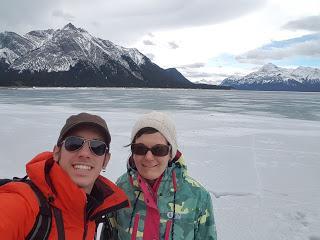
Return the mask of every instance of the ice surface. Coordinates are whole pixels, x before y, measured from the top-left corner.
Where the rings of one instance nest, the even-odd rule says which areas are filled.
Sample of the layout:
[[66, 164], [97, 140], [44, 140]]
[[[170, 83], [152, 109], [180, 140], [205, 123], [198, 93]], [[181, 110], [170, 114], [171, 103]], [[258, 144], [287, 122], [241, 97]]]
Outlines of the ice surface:
[[320, 234], [320, 95], [316, 93], [222, 91], [204, 90], [117, 89], [85, 89], [0, 89], [0, 153], [0, 177], [24, 176], [24, 164], [39, 152], [52, 149], [65, 119], [71, 114], [87, 111], [101, 115], [105, 118], [111, 131], [112, 139], [111, 149], [112, 157], [105, 175], [114, 181], [125, 170], [129, 149], [122, 147], [129, 143], [130, 131], [136, 119], [143, 113], [153, 110], [166, 111], [172, 115], [177, 125], [179, 148], [184, 153], [190, 175], [199, 180], [212, 194], [216, 222], [219, 240], [320, 240]]

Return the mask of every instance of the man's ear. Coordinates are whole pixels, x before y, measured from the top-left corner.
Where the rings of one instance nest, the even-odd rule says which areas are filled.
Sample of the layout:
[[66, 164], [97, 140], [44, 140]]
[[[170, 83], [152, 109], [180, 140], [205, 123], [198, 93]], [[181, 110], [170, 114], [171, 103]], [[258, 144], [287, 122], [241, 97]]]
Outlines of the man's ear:
[[60, 147], [56, 145], [55, 144], [53, 151], [53, 160], [57, 162], [59, 162], [61, 154], [61, 147]]
[[111, 155], [111, 153], [107, 153], [106, 155], [105, 153], [105, 156], [102, 168], [105, 169], [110, 159]]

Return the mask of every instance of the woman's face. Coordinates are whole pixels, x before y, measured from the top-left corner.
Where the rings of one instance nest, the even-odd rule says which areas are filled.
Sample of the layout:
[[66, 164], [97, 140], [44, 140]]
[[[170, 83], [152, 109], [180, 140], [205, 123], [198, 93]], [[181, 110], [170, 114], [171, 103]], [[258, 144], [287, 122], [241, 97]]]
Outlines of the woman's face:
[[[136, 167], [140, 175], [150, 183], [153, 183], [156, 179], [160, 177], [167, 167], [168, 163], [170, 159], [170, 150], [167, 155], [163, 156], [154, 156], [150, 150], [144, 155], [133, 154], [133, 159]], [[144, 144], [146, 147], [151, 148], [158, 144], [168, 145], [168, 144], [164, 136], [160, 132], [149, 134], [144, 134], [136, 139], [135, 144]]]

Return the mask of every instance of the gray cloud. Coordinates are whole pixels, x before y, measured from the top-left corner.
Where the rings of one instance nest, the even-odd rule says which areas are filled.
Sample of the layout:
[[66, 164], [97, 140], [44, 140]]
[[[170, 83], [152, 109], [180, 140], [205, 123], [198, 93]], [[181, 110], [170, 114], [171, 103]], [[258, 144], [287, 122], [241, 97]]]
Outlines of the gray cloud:
[[52, 15], [51, 13], [53, 9], [57, 7], [57, 4], [52, 1], [33, 0], [27, 1], [22, 1], [14, 0], [12, 1], [2, 1], [0, 11], [0, 32], [7, 30], [12, 31], [23, 34], [31, 30], [42, 29], [48, 29], [53, 27], [50, 25], [48, 20]]
[[280, 60], [291, 57], [299, 56], [320, 57], [320, 38], [316, 38], [318, 39], [313, 39], [303, 42], [292, 44], [283, 48], [275, 47], [268, 49], [256, 49], [248, 52], [242, 55], [236, 57], [237, 60], [242, 63], [246, 63], [263, 64], [268, 62], [272, 60]]
[[226, 74], [220, 73], [211, 73], [200, 71], [183, 71], [185, 77], [190, 78], [212, 78], [213, 80], [216, 79], [227, 78], [225, 77], [231, 76]]
[[199, 63], [195, 63], [184, 65], [178, 67], [183, 68], [188, 68], [186, 69], [190, 68], [188, 69], [193, 68], [200, 68], [205, 66], [205, 63], [203, 63], [197, 62]]
[[320, 15], [316, 16], [311, 16], [307, 17], [297, 20], [291, 21], [284, 25], [283, 27], [284, 29], [297, 30], [306, 30], [320, 32]]
[[175, 42], [168, 42], [168, 43], [170, 47], [170, 48], [175, 49], [179, 48], [179, 44], [178, 46]]
[[67, 21], [74, 21], [75, 17], [70, 14], [66, 13], [61, 10], [55, 10], [52, 12], [52, 16], [56, 17], [61, 18]]
[[149, 40], [144, 40], [143, 43], [145, 45], [156, 45], [156, 44]]
[[[222, 1], [218, 0], [194, 0], [190, 1], [180, 0], [155, 0], [151, 1], [147, 0], [139, 0], [135, 1], [127, 0], [95, 0], [94, 4], [86, 0], [58, 0], [54, 1], [32, 0], [25, 1], [15, 0], [1, 2], [0, 15], [0, 32], [6, 30], [14, 31], [20, 33], [25, 33], [31, 30], [52, 28], [56, 29], [64, 26], [70, 18], [77, 19], [72, 23], [79, 27], [84, 28], [94, 35], [123, 45], [128, 44], [133, 42], [142, 35], [161, 30], [185, 27], [200, 26], [219, 23], [240, 17], [254, 11], [263, 5], [267, 0], [226, 0]], [[57, 9], [64, 9], [59, 13], [54, 11]]]

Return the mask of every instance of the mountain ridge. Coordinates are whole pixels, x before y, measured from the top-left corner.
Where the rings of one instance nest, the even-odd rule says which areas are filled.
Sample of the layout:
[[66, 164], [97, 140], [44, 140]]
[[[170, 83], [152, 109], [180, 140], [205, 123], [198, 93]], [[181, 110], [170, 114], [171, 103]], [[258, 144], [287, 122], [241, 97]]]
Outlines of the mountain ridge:
[[198, 85], [191, 82], [180, 74], [173, 74], [155, 64], [151, 60], [136, 49], [132, 48], [126, 48], [115, 44], [110, 41], [95, 37], [85, 30], [69, 23], [62, 28], [55, 30], [52, 29], [31, 31], [22, 36], [12, 32], [8, 32], [0, 33], [0, 86], [76, 86], [109, 87], [150, 87], [183, 88], [207, 88], [211, 89], [216, 88], [228, 89], [228, 87], [220, 87], [208, 85]]
[[269, 63], [264, 65], [258, 70], [241, 77], [237, 76], [228, 77], [222, 81], [221, 86], [229, 86], [236, 89], [245, 90], [255, 90], [278, 91], [320, 91], [320, 69], [316, 68], [306, 67], [301, 66], [294, 69], [285, 68], [279, 67], [271, 63]]

